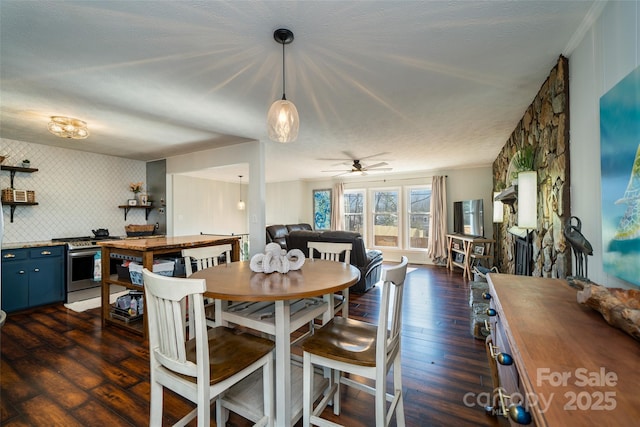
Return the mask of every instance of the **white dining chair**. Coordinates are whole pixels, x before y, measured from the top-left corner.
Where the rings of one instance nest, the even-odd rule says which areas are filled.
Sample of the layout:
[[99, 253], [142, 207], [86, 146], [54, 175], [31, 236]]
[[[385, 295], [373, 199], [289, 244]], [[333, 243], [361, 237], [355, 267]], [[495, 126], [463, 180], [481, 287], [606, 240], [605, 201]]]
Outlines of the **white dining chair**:
[[[254, 422], [256, 426], [273, 426], [274, 416], [273, 342], [250, 334], [243, 334], [222, 326], [208, 329], [205, 322], [203, 295], [206, 288], [205, 280], [162, 276], [144, 269], [143, 273], [149, 334], [150, 378], [150, 426], [162, 426], [164, 387], [195, 403], [197, 407], [175, 424], [182, 426], [197, 417], [197, 427], [210, 426], [210, 404], [216, 400], [216, 422], [218, 426], [225, 426], [226, 412], [231, 406], [234, 411]], [[223, 393], [261, 369], [262, 376], [263, 412], [258, 414], [255, 407], [240, 409], [225, 402]], [[194, 312], [193, 326], [195, 338], [187, 340], [185, 334], [184, 318], [181, 305], [187, 297], [191, 300]]]
[[[340, 424], [328, 422], [320, 416], [329, 403], [333, 401], [333, 413], [340, 415], [340, 385], [343, 384], [374, 395], [376, 427], [389, 426], [395, 412], [397, 426], [405, 426], [402, 386], [401, 361], [401, 311], [403, 299], [403, 290], [408, 261], [404, 255], [399, 265], [383, 270], [381, 279], [383, 283], [378, 325], [337, 316], [302, 342], [303, 356], [303, 425], [336, 426]], [[314, 366], [323, 367], [331, 370], [329, 386], [317, 406], [313, 408], [312, 395]], [[393, 393], [387, 393], [387, 375], [393, 367]], [[354, 380], [353, 376], [363, 377], [375, 381], [373, 386]], [[349, 373], [349, 378], [342, 374]]]
[[[231, 262], [232, 244], [226, 244], [224, 245], [218, 245], [196, 248], [182, 249], [181, 254], [184, 260], [186, 277], [190, 277], [194, 273], [193, 266], [195, 263], [196, 271], [206, 268], [217, 266], [219, 265], [221, 256], [224, 255], [224, 262], [227, 264]], [[215, 319], [215, 301], [205, 297], [205, 313], [208, 326], [213, 327], [217, 326]], [[188, 329], [191, 325], [190, 319], [194, 317], [188, 302], [184, 308], [187, 321], [186, 325]], [[190, 332], [188, 338], [192, 337]]]
[[[346, 243], [324, 242], [312, 241], [307, 242], [309, 254], [307, 258], [315, 258], [317, 252], [318, 258], [338, 262], [343, 262], [348, 265], [350, 264], [350, 257], [352, 249], [352, 243]], [[327, 314], [322, 323], [328, 322], [336, 313], [341, 312], [342, 316], [348, 318], [348, 311], [349, 289], [345, 288], [346, 289], [325, 297], [330, 306], [330, 310]]]
[[207, 268], [219, 265], [220, 258], [223, 254], [225, 257], [225, 263], [231, 263], [232, 244], [226, 244], [224, 245], [218, 245], [196, 248], [183, 249], [181, 252], [185, 262], [185, 270], [187, 278], [193, 274], [193, 264], [196, 263], [196, 271]]

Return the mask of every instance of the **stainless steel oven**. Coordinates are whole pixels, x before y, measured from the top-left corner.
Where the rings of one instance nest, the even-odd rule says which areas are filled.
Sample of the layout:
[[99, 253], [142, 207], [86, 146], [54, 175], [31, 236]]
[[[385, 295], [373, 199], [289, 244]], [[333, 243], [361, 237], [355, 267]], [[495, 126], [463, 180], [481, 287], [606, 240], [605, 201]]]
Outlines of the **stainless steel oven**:
[[[64, 238], [52, 239], [55, 241], [63, 241], [67, 243], [66, 288], [66, 301], [71, 302], [86, 298], [100, 295], [101, 279], [95, 276], [95, 264], [96, 254], [101, 252], [101, 247], [95, 242], [100, 239], [85, 237], [77, 237], [75, 238]], [[116, 274], [116, 264], [122, 260], [110, 259], [110, 274]], [[117, 237], [110, 237], [110, 239], [116, 239]]]
[[94, 275], [95, 255], [101, 251], [100, 246], [78, 249], [69, 249], [67, 260], [67, 293], [101, 286], [101, 281], [98, 275], [97, 281]]

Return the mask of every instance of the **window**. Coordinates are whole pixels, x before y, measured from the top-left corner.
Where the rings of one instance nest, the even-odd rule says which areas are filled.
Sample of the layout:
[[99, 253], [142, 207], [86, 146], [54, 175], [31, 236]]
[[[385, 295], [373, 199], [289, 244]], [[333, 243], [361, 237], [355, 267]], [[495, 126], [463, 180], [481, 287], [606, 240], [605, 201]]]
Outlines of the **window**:
[[431, 188], [428, 184], [392, 188], [372, 188], [368, 190], [346, 190], [344, 194], [344, 229], [362, 234], [366, 246], [394, 249], [424, 251], [428, 248], [429, 233]]
[[427, 187], [415, 187], [407, 189], [407, 196], [408, 204], [407, 208], [408, 240], [410, 249], [427, 249], [428, 244], [429, 232], [430, 206], [431, 190]]
[[374, 246], [395, 247], [400, 247], [399, 236], [399, 190], [372, 190], [373, 201], [372, 212], [373, 220], [372, 222], [373, 226]]
[[364, 237], [364, 202], [365, 196], [364, 191], [358, 190], [352, 191], [344, 191], [344, 229], [348, 231], [358, 232]]

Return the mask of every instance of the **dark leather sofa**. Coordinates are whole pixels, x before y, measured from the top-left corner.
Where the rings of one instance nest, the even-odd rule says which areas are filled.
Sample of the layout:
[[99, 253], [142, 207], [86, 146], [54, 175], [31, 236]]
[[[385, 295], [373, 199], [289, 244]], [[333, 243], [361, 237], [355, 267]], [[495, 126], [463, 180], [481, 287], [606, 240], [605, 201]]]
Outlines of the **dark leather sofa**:
[[290, 231], [305, 230], [312, 230], [311, 225], [306, 223], [302, 223], [298, 224], [294, 224], [284, 225], [279, 224], [275, 225], [271, 225], [266, 227], [266, 244], [273, 242], [278, 243], [283, 249], [287, 249], [286, 242], [286, 237]]
[[289, 232], [285, 237], [287, 250], [300, 249], [307, 257], [309, 257], [307, 243], [311, 241], [333, 242], [340, 243], [352, 243], [353, 247], [350, 258], [350, 263], [355, 266], [360, 270], [361, 276], [360, 280], [354, 285], [350, 287], [350, 291], [358, 293], [363, 293], [373, 287], [373, 285], [379, 281], [382, 267], [383, 256], [381, 251], [377, 250], [367, 250], [361, 235], [358, 233], [346, 231], [322, 231], [298, 230]]

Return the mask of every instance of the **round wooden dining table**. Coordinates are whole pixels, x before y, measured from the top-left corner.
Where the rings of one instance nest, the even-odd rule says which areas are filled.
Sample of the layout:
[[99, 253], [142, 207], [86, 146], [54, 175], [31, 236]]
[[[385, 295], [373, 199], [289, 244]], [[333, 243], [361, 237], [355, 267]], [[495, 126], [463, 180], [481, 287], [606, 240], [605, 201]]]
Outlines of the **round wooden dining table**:
[[[311, 313], [309, 320], [294, 316], [291, 309], [293, 301], [313, 297], [325, 296], [327, 302], [331, 300], [328, 296], [354, 285], [360, 278], [360, 271], [352, 265], [339, 262], [316, 259], [306, 259], [304, 265], [298, 270], [290, 271], [286, 274], [278, 273], [265, 274], [251, 271], [249, 261], [223, 264], [196, 272], [190, 278], [206, 279], [206, 288], [205, 297], [213, 298], [217, 301], [263, 302], [270, 301], [275, 305], [273, 319], [266, 321], [256, 318], [243, 317], [225, 310], [222, 304], [216, 303], [216, 320], [220, 325], [228, 322], [255, 329], [275, 336], [276, 414], [276, 426], [292, 426], [301, 414], [301, 406], [291, 402], [301, 400], [302, 389], [295, 390], [295, 399], [292, 399], [291, 333], [303, 322], [312, 320], [318, 313]], [[327, 310], [331, 308], [331, 304], [326, 304]]]

